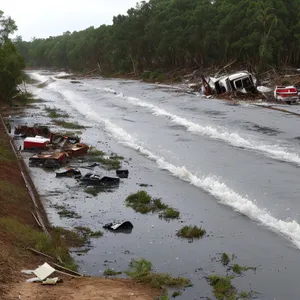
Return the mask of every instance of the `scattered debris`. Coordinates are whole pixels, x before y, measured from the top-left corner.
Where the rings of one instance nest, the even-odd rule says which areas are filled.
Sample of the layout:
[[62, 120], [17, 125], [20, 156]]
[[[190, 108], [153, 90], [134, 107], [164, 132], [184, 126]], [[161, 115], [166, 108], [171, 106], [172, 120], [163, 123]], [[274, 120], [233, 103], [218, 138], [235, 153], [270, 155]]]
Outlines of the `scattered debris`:
[[67, 154], [70, 157], [77, 157], [82, 156], [86, 154], [89, 148], [89, 146], [85, 144], [81, 143], [77, 143], [77, 144], [69, 146], [70, 145], [65, 146], [63, 149]]
[[66, 167], [67, 168], [62, 168], [58, 170], [55, 171], [56, 175], [56, 177], [65, 177], [63, 176], [69, 177], [81, 175], [81, 171], [80, 170], [76, 168]]
[[104, 225], [103, 228], [116, 232], [129, 233], [131, 233], [134, 226], [133, 225], [130, 221], [126, 221], [122, 223], [109, 223]]
[[106, 276], [114, 276], [122, 274], [122, 273], [120, 270], [119, 272], [111, 269], [109, 268], [105, 270], [103, 274]]
[[23, 145], [24, 150], [45, 150], [47, 146], [47, 145], [50, 141], [50, 139], [42, 137], [43, 136], [36, 136], [34, 137], [26, 137], [24, 141], [24, 147]]
[[129, 172], [128, 170], [116, 170], [116, 175], [120, 178], [128, 178]]
[[37, 154], [29, 158], [29, 166], [40, 166], [46, 168], [57, 168], [61, 166], [65, 160], [66, 158], [66, 153], [64, 152], [53, 152], [51, 153], [45, 153]]
[[44, 263], [43, 265], [39, 267], [35, 270], [33, 271], [34, 275], [36, 275], [39, 279], [43, 281], [44, 280], [48, 277], [53, 273], [55, 272], [55, 269], [48, 264], [49, 263]]
[[16, 127], [14, 131], [14, 134], [17, 135], [22, 135], [26, 137], [34, 137], [38, 135], [38, 136], [49, 137], [50, 133], [50, 131], [48, 127], [46, 126], [36, 126], [30, 127], [26, 125], [21, 125], [17, 127]]
[[87, 174], [80, 178], [79, 180], [83, 183], [84, 183], [88, 186], [104, 186], [102, 187], [113, 186], [118, 185], [120, 182], [120, 178], [109, 177], [107, 176], [101, 177], [98, 175], [91, 173], [87, 173]]
[[55, 285], [58, 281], [59, 283], [59, 278], [57, 277], [53, 278], [47, 278], [44, 282], [43, 280], [42, 285]]

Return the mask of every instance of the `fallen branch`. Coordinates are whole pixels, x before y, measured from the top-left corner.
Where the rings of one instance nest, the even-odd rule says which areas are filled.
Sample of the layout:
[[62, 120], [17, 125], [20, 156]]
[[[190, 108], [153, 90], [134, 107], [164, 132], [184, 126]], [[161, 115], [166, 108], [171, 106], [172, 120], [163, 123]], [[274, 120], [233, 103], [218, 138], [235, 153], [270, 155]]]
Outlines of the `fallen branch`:
[[56, 261], [57, 259], [53, 257], [39, 251], [29, 247], [27, 247], [27, 249], [35, 253], [48, 258]]
[[85, 276], [77, 272], [70, 269], [64, 267], [55, 263], [50, 263], [56, 267], [60, 268], [73, 274], [74, 274], [79, 277], [82, 277]]

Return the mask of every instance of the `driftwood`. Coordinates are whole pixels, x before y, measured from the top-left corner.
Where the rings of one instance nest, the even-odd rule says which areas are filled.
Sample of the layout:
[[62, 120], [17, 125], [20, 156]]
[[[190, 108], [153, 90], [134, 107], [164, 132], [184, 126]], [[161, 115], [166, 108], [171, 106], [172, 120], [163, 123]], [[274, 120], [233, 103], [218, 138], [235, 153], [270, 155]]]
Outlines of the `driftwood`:
[[55, 258], [39, 251], [29, 247], [27, 247], [27, 249], [35, 253], [48, 258], [53, 260], [57, 260]]
[[298, 113], [297, 113], [283, 109], [270, 106], [262, 105], [253, 104], [256, 105], [254, 106], [261, 107], [273, 110], [280, 111], [286, 113], [287, 113], [300, 117], [300, 114]]
[[56, 267], [69, 272], [73, 274], [78, 277], [82, 277], [85, 276], [77, 272], [70, 269], [64, 267], [55, 263], [49, 263], [55, 266]]

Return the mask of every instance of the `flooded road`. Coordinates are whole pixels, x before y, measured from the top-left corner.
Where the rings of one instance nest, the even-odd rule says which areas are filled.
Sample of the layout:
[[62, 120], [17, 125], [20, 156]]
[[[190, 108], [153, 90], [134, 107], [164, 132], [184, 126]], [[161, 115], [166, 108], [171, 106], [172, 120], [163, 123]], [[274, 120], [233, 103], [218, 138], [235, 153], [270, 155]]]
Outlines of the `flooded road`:
[[[123, 167], [129, 169], [130, 177], [122, 182], [117, 190], [100, 193], [95, 197], [86, 194], [73, 178], [62, 179], [55, 177], [55, 173], [36, 168], [31, 169], [32, 176], [43, 199], [51, 220], [56, 225], [70, 227], [81, 225], [98, 230], [108, 222], [129, 220], [135, 225], [131, 234], [117, 234], [106, 231], [102, 238], [93, 241], [89, 251], [76, 257], [80, 264], [81, 271], [93, 275], [102, 275], [107, 266], [118, 270], [126, 270], [131, 259], [143, 257], [151, 261], [157, 271], [190, 278], [195, 286], [187, 289], [179, 299], [213, 298], [212, 290], [204, 277], [214, 274], [227, 275], [227, 271], [219, 261], [220, 253], [226, 252], [237, 256], [233, 263], [258, 267], [256, 272], [248, 271], [232, 280], [238, 290], [255, 291], [255, 299], [299, 299], [300, 288], [296, 281], [300, 273], [300, 201], [299, 171], [300, 161], [300, 117], [245, 104], [231, 105], [227, 102], [203, 98], [199, 95], [190, 95], [165, 86], [118, 79], [87, 79], [74, 84], [70, 80], [60, 79], [49, 73], [35, 72], [30, 75], [41, 82], [49, 81], [44, 88], [32, 87], [32, 91], [45, 102], [39, 104], [40, 109], [29, 109], [21, 122], [40, 123], [50, 123], [43, 106], [59, 108], [67, 112], [71, 120], [89, 127], [82, 132], [81, 141], [107, 152], [112, 151], [125, 157]], [[149, 184], [144, 189], [152, 196], [161, 198], [166, 203], [180, 211], [182, 218], [169, 222], [158, 218], [157, 214], [141, 215], [126, 207], [124, 201], [128, 195], [141, 189], [140, 183]], [[176, 232], [184, 225], [202, 225], [208, 234], [204, 239], [190, 243], [176, 237]], [[81, 215], [81, 219], [60, 219], [53, 205], [62, 203], [68, 205]], [[95, 172], [105, 174], [114, 174], [96, 167]]]

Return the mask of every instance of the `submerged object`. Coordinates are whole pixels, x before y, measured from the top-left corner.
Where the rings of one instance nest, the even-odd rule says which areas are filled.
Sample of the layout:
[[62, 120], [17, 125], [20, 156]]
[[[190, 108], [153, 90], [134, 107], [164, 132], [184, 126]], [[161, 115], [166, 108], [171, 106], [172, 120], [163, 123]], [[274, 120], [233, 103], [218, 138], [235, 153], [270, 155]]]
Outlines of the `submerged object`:
[[117, 232], [130, 233], [131, 233], [132, 230], [134, 226], [133, 225], [130, 221], [126, 221], [122, 223], [109, 223], [104, 225], [103, 228], [113, 231]]
[[65, 177], [63, 176], [69, 177], [81, 175], [81, 171], [79, 169], [75, 168], [72, 168], [68, 167], [66, 168], [62, 168], [56, 171], [55, 170], [56, 176], [57, 177]]
[[128, 178], [129, 172], [128, 170], [116, 170], [116, 175], [120, 178]]
[[96, 174], [91, 173], [87, 173], [87, 174], [80, 178], [79, 180], [89, 186], [103, 186], [101, 187], [113, 186], [118, 185], [120, 181], [120, 178], [110, 177], [106, 176], [102, 177]]

